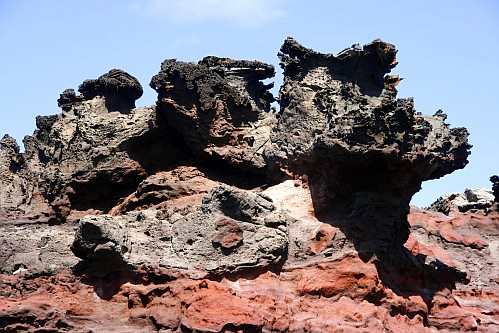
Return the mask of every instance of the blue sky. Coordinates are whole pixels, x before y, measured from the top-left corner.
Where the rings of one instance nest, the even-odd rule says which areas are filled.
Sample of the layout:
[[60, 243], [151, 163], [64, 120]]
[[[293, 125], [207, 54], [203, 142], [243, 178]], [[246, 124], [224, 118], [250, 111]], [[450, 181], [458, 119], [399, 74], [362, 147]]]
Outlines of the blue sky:
[[443, 109], [449, 116], [447, 120], [453, 126], [465, 126], [471, 132], [470, 141], [474, 146], [466, 168], [438, 180], [423, 183], [423, 189], [413, 199], [414, 204], [424, 207], [445, 193], [477, 187], [490, 187], [488, 176], [499, 173], [499, 55], [499, 1], [493, 0], [346, 1], [320, 0], [316, 1], [280, 0], [96, 0], [74, 1], [52, 0], [0, 0], [0, 136], [8, 132], [20, 142], [24, 135], [31, 134], [35, 127], [35, 116], [58, 113], [57, 98], [65, 88], [76, 88], [84, 79], [97, 77], [114, 67], [124, 69], [139, 79], [145, 90], [144, 96], [136, 103], [140, 106], [154, 104], [157, 94], [147, 86], [151, 77], [158, 72], [161, 62], [168, 57], [186, 61], [196, 61], [209, 54], [240, 59], [262, 60], [277, 65], [276, 85], [280, 86], [282, 78], [276, 55], [284, 39], [290, 35], [306, 46], [322, 52], [335, 53], [355, 43], [365, 44], [378, 37], [397, 46], [399, 65], [392, 71], [405, 78], [399, 86], [399, 97], [414, 97], [417, 111], [432, 115], [437, 109]]

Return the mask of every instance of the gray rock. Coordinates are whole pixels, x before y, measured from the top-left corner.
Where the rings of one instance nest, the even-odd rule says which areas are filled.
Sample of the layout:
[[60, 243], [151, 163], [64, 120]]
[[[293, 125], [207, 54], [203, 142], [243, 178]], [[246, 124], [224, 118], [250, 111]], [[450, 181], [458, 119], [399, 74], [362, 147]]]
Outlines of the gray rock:
[[[219, 273], [228, 272], [236, 272], [248, 269], [260, 269], [264, 267], [274, 266], [284, 259], [287, 254], [287, 224], [290, 218], [277, 210], [270, 200], [258, 194], [225, 186], [219, 186], [214, 189], [204, 200], [200, 210], [184, 217], [173, 223], [173, 237], [172, 244], [173, 248], [178, 254], [192, 265], [202, 267], [209, 272]], [[232, 243], [232, 246], [223, 246], [222, 238], [227, 238], [228, 243]]]
[[84, 217], [80, 223], [71, 248], [75, 255], [85, 260], [91, 260], [109, 253], [137, 269], [142, 265], [199, 270], [215, 274], [247, 272], [264, 268], [270, 269], [284, 259], [287, 253], [287, 231], [286, 227], [289, 217], [276, 209], [268, 199], [254, 193], [225, 186], [221, 186], [214, 189], [195, 212], [183, 216], [176, 213], [165, 219], [159, 219], [157, 210], [148, 210], [141, 212], [132, 212], [122, 216], [113, 217], [108, 215]]
[[5, 186], [0, 186], [0, 210], [3, 211], [1, 215], [7, 215], [9, 210], [15, 210], [23, 204], [25, 198], [23, 193], [24, 185], [24, 180], [15, 172], [23, 162], [22, 160], [22, 156], [19, 152], [19, 147], [15, 139], [7, 135], [5, 135], [0, 141], [0, 183]]
[[128, 73], [119, 69], [114, 69], [94, 80], [86, 80], [79, 86], [78, 90], [82, 95], [85, 100], [91, 100], [98, 96], [104, 97], [106, 109], [112, 111], [118, 111], [127, 112], [127, 111], [135, 108], [135, 101], [142, 96], [143, 92], [142, 87], [139, 81]]
[[49, 226], [41, 224], [32, 223], [14, 224], [4, 222], [0, 224], [0, 274], [17, 274], [23, 272], [29, 275], [51, 275], [57, 272], [63, 268], [70, 268], [78, 262], [78, 259], [72, 255], [69, 247], [74, 238], [75, 227], [70, 225], [60, 226]]
[[319, 53], [304, 47], [289, 37], [284, 43], [279, 54], [284, 72], [284, 83], [280, 90], [280, 116], [277, 127], [271, 133], [271, 143], [267, 145], [264, 153], [269, 165], [301, 175], [307, 175], [313, 198], [314, 208], [318, 214], [335, 215], [336, 224], [347, 235], [355, 241], [360, 252], [387, 252], [389, 247], [404, 245], [409, 233], [407, 220], [410, 198], [419, 190], [422, 181], [440, 177], [466, 165], [470, 146], [467, 141], [468, 132], [463, 128], [450, 128], [444, 121], [446, 116], [441, 112], [433, 116], [423, 116], [415, 113], [412, 99], [396, 99], [396, 86], [401, 79], [395, 75], [387, 75], [397, 64], [395, 46], [376, 39], [362, 48], [355, 46], [336, 55]]
[[265, 145], [268, 143], [271, 129], [277, 121], [275, 112], [271, 111], [270, 104], [275, 100], [269, 90], [274, 84], [265, 84], [261, 81], [274, 76], [274, 66], [257, 61], [233, 60], [228, 58], [206, 57], [197, 64], [181, 62], [171, 59], [163, 62], [159, 73], [153, 77], [150, 84], [158, 93], [157, 109], [171, 128], [181, 136], [190, 150], [198, 157], [220, 160], [248, 171], [264, 174], [266, 164], [262, 156]]
[[[94, 213], [108, 211], [121, 199], [134, 191], [139, 183], [151, 173], [176, 163], [185, 156], [182, 146], [173, 140], [168, 131], [163, 132], [163, 128], [157, 120], [154, 106], [129, 110], [125, 113], [108, 111], [105, 97], [97, 96], [90, 100], [84, 100], [64, 106], [68, 111], [58, 115], [37, 117], [36, 123], [37, 127], [33, 135], [24, 137], [25, 153], [19, 153], [16, 143], [6, 137], [2, 142], [0, 161], [0, 182], [3, 217], [7, 216], [6, 211], [17, 211], [20, 216], [33, 215], [33, 218], [62, 222], [69, 218], [76, 219], [81, 216], [80, 212]], [[163, 149], [169, 153], [160, 153]]]
[[492, 206], [494, 202], [494, 195], [492, 190], [486, 189], [466, 189], [463, 194], [457, 192], [448, 194], [435, 201], [429, 208], [429, 209], [443, 213], [448, 215], [452, 211], [466, 212], [472, 209], [477, 209], [486, 210]]
[[111, 252], [121, 256], [127, 254], [130, 250], [130, 243], [126, 225], [122, 219], [116, 219], [110, 216], [94, 216], [90, 215], [84, 217], [80, 222], [76, 234], [75, 239], [71, 246], [71, 251], [78, 257], [82, 259], [88, 259], [94, 256], [100, 256], [106, 252]]

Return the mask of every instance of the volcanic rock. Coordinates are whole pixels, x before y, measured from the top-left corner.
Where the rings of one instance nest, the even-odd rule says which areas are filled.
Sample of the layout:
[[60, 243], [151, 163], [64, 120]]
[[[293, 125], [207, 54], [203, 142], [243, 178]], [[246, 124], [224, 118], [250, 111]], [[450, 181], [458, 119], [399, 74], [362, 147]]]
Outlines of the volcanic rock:
[[98, 96], [102, 96], [105, 100], [106, 108], [110, 111], [135, 109], [135, 101], [142, 96], [143, 92], [142, 87], [138, 80], [123, 70], [117, 69], [113, 69], [95, 80], [86, 80], [79, 86], [78, 90], [82, 95], [85, 100], [91, 100]]
[[0, 225], [0, 274], [15, 275], [24, 272], [35, 276], [56, 274], [61, 268], [71, 268], [79, 261], [72, 254], [69, 247], [73, 241], [76, 229], [74, 225], [66, 225], [55, 228], [49, 227], [35, 223], [17, 223], [13, 224], [3, 221]]
[[23, 180], [20, 176], [16, 174], [16, 170], [23, 164], [22, 156], [19, 152], [19, 147], [15, 139], [7, 135], [5, 135], [0, 141], [0, 182], [3, 185], [0, 189], [0, 207], [1, 215], [7, 215], [8, 210], [16, 210], [23, 202], [23, 186], [24, 188]]
[[287, 245], [286, 223], [288, 217], [282, 212], [277, 211], [270, 200], [257, 194], [223, 186], [217, 186], [204, 199], [199, 208], [182, 216], [180, 213], [147, 210], [140, 213], [133, 212], [123, 216], [87, 216], [83, 218], [76, 233], [75, 240], [71, 248], [75, 255], [83, 259], [101, 257], [100, 251], [104, 251], [137, 268], [142, 265], [199, 270], [215, 274], [232, 273], [247, 270], [270, 269], [266, 266], [276, 265], [285, 258]]
[[405, 242], [409, 234], [407, 220], [410, 198], [419, 190], [422, 181], [441, 177], [466, 165], [470, 146], [467, 141], [468, 132], [463, 128], [451, 129], [444, 121], [446, 116], [440, 113], [433, 116], [423, 116], [415, 113], [412, 99], [396, 99], [396, 91], [392, 77], [386, 76], [397, 63], [395, 47], [378, 39], [362, 47], [356, 45], [344, 50], [337, 55], [319, 53], [304, 47], [289, 37], [284, 43], [279, 54], [284, 72], [284, 83], [280, 90], [280, 119], [271, 136], [271, 144], [266, 147], [265, 156], [280, 168], [287, 169], [296, 174], [307, 175], [316, 213], [333, 214], [344, 232], [356, 240], [359, 252], [386, 253], [391, 246], [399, 246]]
[[452, 193], [440, 198], [428, 208], [448, 215], [450, 211], [455, 210], [462, 212], [466, 212], [473, 209], [476, 210], [486, 210], [491, 207], [494, 202], [494, 195], [492, 190], [484, 189], [467, 189], [462, 193]]
[[441, 200], [429, 210], [408, 206], [411, 198], [425, 180], [438, 178], [466, 165], [470, 147], [465, 128], [451, 129], [442, 110], [429, 117], [414, 112], [412, 99], [396, 99], [397, 75], [387, 75], [396, 64], [394, 46], [378, 39], [362, 47], [356, 44], [336, 55], [314, 52], [288, 37], [279, 54], [285, 78], [279, 96], [280, 112], [271, 108], [274, 99], [264, 81], [274, 75], [274, 67], [261, 62], [208, 57], [195, 64], [166, 59], [150, 84], [159, 93], [156, 107], [134, 108], [134, 101], [143, 93], [139, 82], [130, 75], [117, 69], [80, 85], [80, 96], [68, 88], [58, 98], [61, 114], [37, 117], [35, 134], [24, 138], [25, 153], [9, 135], [0, 140], [0, 332], [425, 332], [498, 331], [499, 279], [499, 213], [497, 208], [497, 177], [492, 177], [493, 190], [473, 190]]
[[[137, 80], [122, 70], [113, 70], [98, 79], [84, 82], [80, 88], [84, 96], [74, 96], [74, 91], [70, 89], [65, 91], [59, 100], [59, 104], [65, 112], [57, 115], [36, 117], [37, 128], [32, 136], [25, 136], [25, 154], [18, 154], [11, 139], [5, 138], [2, 148], [2, 165], [9, 165], [9, 173], [2, 177], [2, 188], [9, 188], [4, 195], [7, 199], [1, 206], [13, 210], [23, 210], [25, 217], [30, 207], [35, 206], [34, 201], [39, 205], [38, 212], [32, 213], [37, 218], [44, 218], [53, 222], [62, 222], [69, 218], [77, 218], [83, 214], [77, 212], [107, 212], [122, 199], [134, 191], [139, 183], [147, 177], [149, 173], [177, 162], [185, 156], [181, 147], [158, 123], [154, 107], [133, 109], [135, 99], [142, 95], [142, 89]], [[145, 144], [150, 148], [147, 152], [142, 149]], [[162, 153], [162, 149], [168, 149], [168, 154]]]
[[490, 177], [490, 180], [493, 184], [492, 189], [494, 196], [494, 202], [499, 202], [499, 176], [495, 175]]
[[59, 108], [60, 106], [63, 111], [70, 111], [73, 106], [74, 105], [79, 102], [85, 101], [85, 97], [81, 95], [76, 96], [74, 89], [66, 89], [60, 94], [60, 98], [57, 100]]
[[274, 76], [274, 66], [257, 61], [234, 60], [226, 58], [212, 57], [203, 58], [198, 64], [181, 62], [172, 59], [166, 60], [162, 63], [160, 72], [152, 78], [150, 86], [158, 92], [157, 108], [160, 115], [166, 119], [171, 128], [179, 132], [188, 147], [195, 155], [203, 157], [214, 157], [230, 164], [251, 172], [262, 172], [266, 165], [262, 155], [264, 147], [268, 143], [271, 129], [276, 124], [276, 116], [269, 105], [275, 100], [269, 90], [274, 84], [265, 84], [261, 81]]
[[204, 197], [216, 186], [220, 184], [220, 182], [210, 177], [196, 167], [188, 166], [180, 166], [171, 171], [160, 171], [150, 176], [140, 183], [135, 191], [111, 210], [110, 214], [115, 215], [119, 215], [129, 211], [151, 208], [161, 209], [170, 208], [176, 211], [182, 211], [200, 205]]

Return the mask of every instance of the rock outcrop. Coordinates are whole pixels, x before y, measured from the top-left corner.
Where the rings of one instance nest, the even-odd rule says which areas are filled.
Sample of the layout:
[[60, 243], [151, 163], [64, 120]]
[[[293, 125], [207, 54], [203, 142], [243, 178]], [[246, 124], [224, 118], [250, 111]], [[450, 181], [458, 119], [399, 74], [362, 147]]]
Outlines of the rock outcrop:
[[274, 66], [257, 61], [241, 61], [224, 58], [206, 57], [197, 64], [181, 62], [171, 59], [163, 62], [159, 73], [153, 77], [150, 86], [158, 92], [157, 113], [165, 118], [172, 128], [179, 132], [188, 147], [195, 155], [206, 158], [211, 157], [250, 172], [259, 173], [265, 171], [266, 163], [262, 156], [263, 151], [270, 138], [270, 132], [276, 121], [275, 113], [270, 108], [274, 98], [269, 91], [273, 84], [265, 84], [261, 81], [274, 76]]
[[412, 99], [396, 99], [395, 76], [386, 76], [397, 63], [395, 46], [376, 40], [362, 48], [358, 44], [344, 50], [337, 55], [319, 53], [302, 46], [290, 37], [284, 43], [279, 54], [285, 78], [280, 91], [281, 115], [277, 126], [272, 133], [271, 142], [266, 151], [268, 158], [281, 167], [295, 173], [307, 175], [317, 213], [326, 215], [332, 213], [340, 228], [357, 242], [359, 251], [385, 253], [392, 247], [404, 244], [408, 235], [407, 216], [411, 197], [419, 190], [422, 181], [441, 177], [466, 165], [470, 146], [467, 141], [468, 132], [463, 128], [451, 129], [445, 122], [446, 116], [440, 112], [432, 116], [423, 116], [415, 113]]
[[457, 210], [461, 212], [466, 212], [470, 210], [488, 210], [493, 204], [495, 200], [493, 190], [485, 189], [467, 189], [462, 193], [451, 193], [440, 198], [428, 208], [448, 215], [450, 211]]
[[105, 103], [106, 109], [110, 111], [120, 111], [125, 112], [135, 108], [135, 101], [142, 96], [143, 92], [142, 86], [138, 80], [126, 72], [119, 69], [113, 69], [96, 79], [92, 79], [86, 80], [79, 86], [78, 91], [82, 94], [77, 96], [73, 89], [68, 89], [63, 92], [58, 100], [58, 105], [65, 111], [70, 111], [73, 105], [86, 100], [91, 100], [98, 96], [104, 99]]
[[499, 176], [495, 175], [494, 175], [490, 177], [490, 181], [493, 183], [492, 188], [493, 193], [494, 197], [494, 202], [498, 203], [499, 201]]
[[[2, 202], [2, 207], [11, 210], [22, 210], [24, 216], [29, 216], [33, 219], [45, 219], [55, 223], [77, 218], [86, 212], [107, 212], [123, 197], [134, 191], [139, 183], [156, 170], [175, 164], [186, 155], [180, 145], [159, 125], [154, 107], [134, 108], [134, 101], [142, 95], [142, 88], [139, 82], [126, 72], [119, 70], [112, 70], [95, 80], [86, 80], [78, 90], [83, 94], [76, 97], [72, 88], [63, 92], [58, 102], [63, 110], [62, 114], [36, 117], [37, 128], [33, 135], [24, 137], [25, 153], [20, 155], [13, 139], [4, 138], [2, 145], [5, 157], [1, 160], [8, 164], [11, 171], [2, 185], [10, 182], [14, 188], [5, 193], [11, 198]], [[35, 204], [39, 206], [38, 213], [26, 214]], [[144, 145], [150, 146], [148, 153], [142, 149]], [[11, 200], [22, 201], [21, 205]], [[164, 154], [163, 148], [169, 152]]]
[[156, 210], [146, 210], [139, 212], [132, 212], [122, 216], [86, 216], [81, 221], [71, 248], [75, 255], [85, 260], [103, 258], [103, 252], [137, 270], [143, 265], [165, 268], [179, 268], [194, 271], [198, 270], [213, 275], [229, 276], [235, 273], [266, 271], [280, 263], [286, 256], [288, 242], [286, 224], [289, 217], [275, 208], [270, 198], [254, 193], [225, 186], [217, 186], [204, 198], [202, 204], [188, 213], [183, 214], [169, 210], [161, 212]]
[[414, 113], [412, 99], [396, 99], [397, 75], [387, 75], [396, 64], [394, 45], [377, 40], [362, 47], [355, 45], [335, 55], [315, 52], [288, 38], [279, 52], [285, 80], [279, 95], [280, 111], [271, 108], [274, 98], [263, 81], [274, 76], [274, 67], [263, 62], [207, 57], [195, 64], [166, 59], [150, 84], [158, 93], [157, 106], [135, 108], [135, 100], [143, 94], [139, 81], [119, 69], [80, 84], [78, 96], [71, 88], [63, 92], [58, 101], [62, 114], [38, 117], [36, 133], [24, 139], [25, 150], [22, 154], [15, 140], [5, 135], [0, 142], [0, 332], [326, 332], [351, 331], [372, 332], [497, 331], [499, 295], [498, 264], [499, 212], [492, 207], [497, 206], [497, 179], [493, 177], [494, 190], [467, 190], [464, 196], [446, 197], [428, 210], [408, 206], [411, 198], [423, 181], [440, 177], [466, 165], [469, 148], [466, 128], [450, 128], [441, 109], [431, 117]]

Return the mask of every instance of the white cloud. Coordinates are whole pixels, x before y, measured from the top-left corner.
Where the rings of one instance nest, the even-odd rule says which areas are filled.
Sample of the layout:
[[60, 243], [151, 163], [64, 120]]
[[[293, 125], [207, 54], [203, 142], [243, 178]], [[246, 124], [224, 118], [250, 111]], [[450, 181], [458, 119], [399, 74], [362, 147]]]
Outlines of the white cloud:
[[247, 27], [259, 27], [275, 19], [284, 15], [284, 11], [278, 6], [284, 2], [281, 0], [150, 0], [143, 3], [142, 9], [149, 14], [163, 16], [173, 21], [182, 22], [224, 21]]

